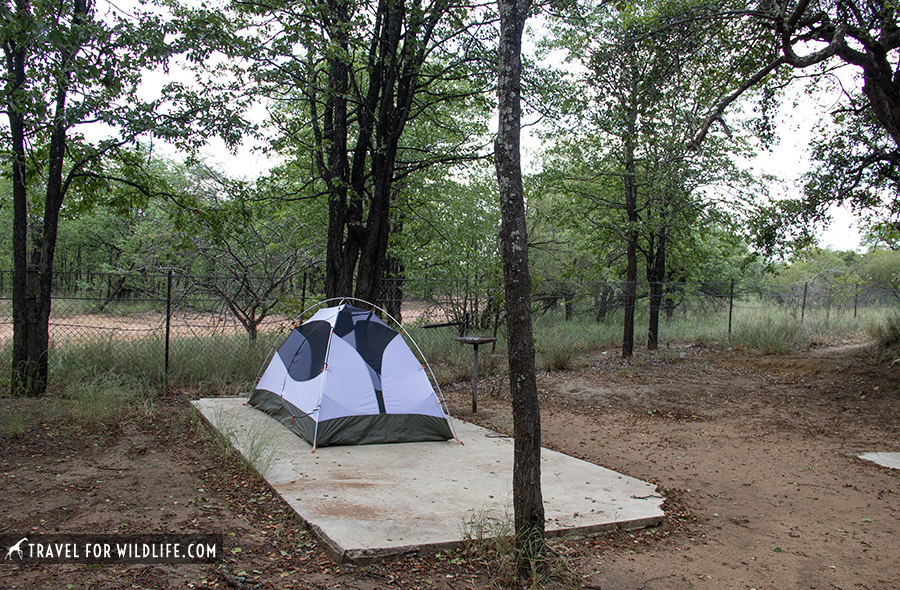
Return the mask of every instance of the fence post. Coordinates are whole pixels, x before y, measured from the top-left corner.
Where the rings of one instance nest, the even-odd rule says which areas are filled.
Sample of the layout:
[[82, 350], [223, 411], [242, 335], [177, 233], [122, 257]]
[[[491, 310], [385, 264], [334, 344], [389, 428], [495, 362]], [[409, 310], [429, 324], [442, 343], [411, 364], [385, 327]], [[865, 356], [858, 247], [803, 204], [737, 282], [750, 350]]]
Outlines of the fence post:
[[854, 308], [854, 319], [857, 319], [858, 304], [859, 288], [859, 284], [856, 284], [855, 287]]
[[730, 285], [729, 298], [728, 328], [728, 339], [729, 343], [731, 342], [732, 332], [733, 305], [734, 293], [734, 279], [731, 279]]
[[165, 389], [168, 393], [169, 385], [169, 367], [170, 353], [171, 303], [172, 299], [171, 296], [173, 280], [173, 271], [169, 269], [167, 279], [166, 302], [165, 355], [164, 366]]
[[808, 282], [804, 282], [804, 288], [802, 300], [801, 315], [801, 328], [804, 324], [805, 310], [807, 298]]
[[306, 300], [307, 278], [307, 274], [305, 271], [303, 274], [302, 284], [301, 305], [300, 309], [303, 311], [306, 309]]

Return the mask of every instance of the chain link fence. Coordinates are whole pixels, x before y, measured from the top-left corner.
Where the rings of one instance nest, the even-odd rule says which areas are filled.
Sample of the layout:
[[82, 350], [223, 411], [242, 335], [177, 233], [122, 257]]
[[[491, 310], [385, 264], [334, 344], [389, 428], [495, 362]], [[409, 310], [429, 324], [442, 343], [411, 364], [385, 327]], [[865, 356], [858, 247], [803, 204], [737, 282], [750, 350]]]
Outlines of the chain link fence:
[[[636, 319], [648, 318], [654, 308], [665, 321], [679, 319], [705, 331], [718, 329], [726, 338], [734, 328], [734, 320], [765, 312], [773, 317], [784, 316], [802, 323], [808, 315], [812, 318], [879, 319], [886, 313], [900, 310], [900, 290], [858, 284], [822, 283], [781, 284], [724, 281], [720, 282], [683, 282], [661, 283], [638, 282], [634, 284]], [[396, 296], [380, 302], [397, 317], [420, 322], [443, 323], [456, 326], [460, 332], [493, 330], [502, 323], [503, 291], [500, 282], [452, 280], [407, 279], [402, 281], [389, 279], [383, 293]], [[548, 280], [534, 283], [532, 298], [533, 316], [536, 324], [567, 323], [613, 323], [626, 307], [629, 291], [625, 282], [583, 282]], [[691, 337], [679, 332], [675, 338]]]
[[[312, 272], [297, 276], [264, 297], [266, 278], [81, 272], [55, 274], [51, 322], [51, 378], [71, 378], [73, 367], [87, 367], [96, 372], [128, 372], [157, 383], [210, 384], [221, 390], [231, 381], [244, 383], [255, 378], [267, 357], [297, 316], [323, 298], [324, 278]], [[647, 341], [651, 315], [658, 315], [658, 344], [662, 348], [695, 344], [725, 344], [750, 337], [767, 338], [790, 349], [802, 338], [814, 344], [847, 338], [900, 313], [900, 290], [852, 284], [775, 284], [726, 281], [698, 283], [635, 284], [635, 340], [638, 347]], [[503, 291], [499, 281], [421, 279], [385, 279], [382, 299], [375, 303], [404, 326], [406, 332], [419, 344], [432, 364], [449, 368], [443, 378], [463, 378], [470, 367], [470, 352], [454, 342], [456, 337], [472, 333], [499, 338], [493, 354], [501, 358], [505, 349]], [[533, 286], [533, 320], [539, 367], [565, 369], [572, 356], [588, 351], [621, 346], [623, 317], [629, 291], [625, 282], [579, 282], [547, 280]], [[11, 274], [0, 271], [0, 345], [10, 355], [12, 337]]]

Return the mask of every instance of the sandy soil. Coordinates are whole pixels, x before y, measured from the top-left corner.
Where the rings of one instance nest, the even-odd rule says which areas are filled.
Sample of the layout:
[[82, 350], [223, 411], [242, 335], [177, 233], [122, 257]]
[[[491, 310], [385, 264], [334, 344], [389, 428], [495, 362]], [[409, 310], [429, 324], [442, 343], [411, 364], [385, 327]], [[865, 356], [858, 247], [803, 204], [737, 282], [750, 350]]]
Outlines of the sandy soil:
[[[110, 312], [69, 314], [57, 312], [51, 319], [51, 337], [55, 339], [113, 338], [132, 339], [165, 334], [166, 316], [164, 309], [160, 311], [149, 311], [123, 314]], [[199, 337], [214, 335], [245, 334], [245, 329], [231, 313], [217, 313], [186, 310], [175, 310], [170, 318], [170, 334], [174, 337], [192, 336]], [[431, 306], [423, 302], [405, 302], [402, 319], [406, 324], [422, 320], [427, 323], [447, 322], [448, 318], [438, 306]], [[281, 333], [290, 326], [295, 318], [270, 314], [258, 327], [260, 333]], [[0, 321], [0, 344], [11, 341], [13, 333], [12, 321]]]
[[[161, 336], [165, 334], [166, 316], [164, 311], [149, 311], [129, 314], [110, 313], [56, 314], [51, 319], [51, 337], [58, 340], [76, 339], [104, 339], [109, 338], [133, 339], [144, 338], [155, 335]], [[212, 335], [245, 334], [245, 329], [232, 315], [194, 311], [177, 311], [170, 317], [170, 334], [174, 337], [192, 336], [201, 337]], [[260, 332], [277, 332], [290, 325], [291, 319], [278, 316], [269, 316], [259, 326]], [[13, 324], [9, 321], [4, 323], [0, 321], [0, 344], [12, 340]]]
[[[845, 346], [777, 357], [691, 348], [642, 354], [627, 364], [613, 351], [599, 352], [578, 371], [540, 375], [544, 445], [659, 485], [668, 498], [666, 522], [654, 529], [554, 543], [554, 549], [576, 575], [565, 580], [568, 587], [611, 590], [708, 589], [900, 589], [900, 473], [855, 458], [862, 451], [900, 451], [900, 350]], [[410, 557], [388, 564], [360, 567], [331, 564], [310, 534], [295, 524], [287, 508], [233, 456], [226, 456], [190, 410], [187, 401], [196, 394], [181, 393], [157, 400], [156, 407], [89, 431], [67, 419], [65, 407], [51, 399], [21, 400], [0, 397], [0, 417], [27, 416], [25, 428], [17, 437], [0, 429], [0, 534], [38, 532], [205, 532], [226, 534], [226, 560], [218, 565], [23, 566], [0, 562], [0, 588], [246, 588], [438, 588], [452, 590], [490, 587], [500, 581], [493, 567], [471, 553]], [[484, 381], [477, 415], [471, 416], [467, 382], [444, 388], [457, 415], [506, 432], [511, 429], [509, 402], [498, 383]]]

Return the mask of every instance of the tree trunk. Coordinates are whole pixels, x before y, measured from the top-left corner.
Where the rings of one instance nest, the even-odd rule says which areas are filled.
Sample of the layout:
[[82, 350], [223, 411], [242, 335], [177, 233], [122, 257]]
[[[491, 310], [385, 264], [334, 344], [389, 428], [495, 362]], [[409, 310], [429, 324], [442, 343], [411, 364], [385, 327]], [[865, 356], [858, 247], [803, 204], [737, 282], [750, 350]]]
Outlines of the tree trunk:
[[636, 299], [637, 261], [637, 249], [638, 235], [637, 224], [638, 220], [637, 209], [637, 193], [633, 147], [626, 141], [627, 150], [625, 168], [625, 205], [628, 221], [626, 253], [626, 273], [623, 298], [625, 310], [624, 319], [622, 356], [627, 359], [633, 357], [634, 345], [634, 326]]
[[[46, 390], [49, 374], [49, 327], [53, 278], [53, 271], [59, 224], [59, 215], [65, 194], [63, 175], [64, 162], [66, 154], [67, 114], [67, 102], [71, 73], [70, 64], [63, 63], [64, 74], [59, 80], [54, 102], [55, 106], [53, 126], [48, 153], [48, 171], [41, 243], [41, 253], [39, 265], [39, 294], [38, 301], [35, 351], [37, 366], [35, 393], [42, 393]], [[77, 25], [87, 8], [84, 0], [75, 0], [73, 8], [73, 25]], [[64, 63], [70, 61], [79, 47], [78, 40], [74, 38], [68, 54], [64, 56]]]
[[[5, 89], [6, 108], [10, 126], [14, 212], [13, 223], [13, 286], [12, 290], [13, 310], [13, 349], [11, 391], [15, 395], [36, 395], [40, 393], [31, 386], [34, 380], [36, 367], [31, 364], [29, 322], [28, 278], [29, 274], [28, 253], [28, 222], [24, 112], [17, 96], [23, 87], [26, 79], [25, 68], [27, 53], [24, 41], [9, 40], [4, 45], [7, 75], [7, 85]], [[22, 0], [16, 1], [18, 15], [27, 17], [27, 4]]]
[[[399, 143], [410, 114], [417, 89], [418, 71], [427, 54], [424, 49], [436, 24], [443, 12], [436, 6], [431, 14], [408, 13], [404, 0], [377, 3], [373, 40], [370, 45], [364, 80], [352, 88], [348, 84], [354, 62], [351, 50], [333, 57], [331, 80], [336, 98], [333, 125], [341, 144], [331, 148], [337, 163], [337, 149], [341, 150], [341, 183], [333, 188], [344, 192], [332, 206], [334, 214], [329, 226], [326, 292], [329, 297], [347, 296], [352, 290], [356, 298], [372, 302], [379, 300], [389, 241], [392, 191]], [[336, 36], [340, 36], [342, 47], [348, 47], [344, 40], [351, 16], [347, 1], [341, 0], [337, 14]], [[354, 124], [356, 140], [351, 163], [347, 156], [348, 126]], [[357, 97], [351, 114], [345, 97], [360, 89], [365, 89], [365, 97]]]
[[394, 172], [393, 161], [397, 150], [393, 149], [388, 157], [377, 156], [373, 165], [376, 187], [371, 200], [366, 228], [366, 243], [360, 255], [355, 297], [370, 302], [375, 302], [380, 298], [384, 264], [388, 248], [390, 231], [390, 212], [391, 190]]
[[[66, 136], [68, 128], [66, 106], [72, 71], [72, 60], [81, 47], [77, 32], [88, 7], [84, 0], [75, 0], [72, 15], [72, 37], [66, 51], [61, 56], [62, 75], [57, 79], [53, 123], [47, 159], [47, 172], [42, 233], [36, 242], [40, 245], [40, 254], [37, 263], [37, 298], [31, 296], [29, 287], [14, 289], [15, 294], [25, 292], [25, 308], [33, 304], [32, 313], [28, 314], [26, 330], [27, 336], [14, 342], [25, 345], [26, 353], [14, 352], [14, 388], [20, 393], [33, 396], [41, 395], [46, 391], [49, 365], [49, 324], [51, 309], [51, 293], [53, 281], [53, 268], [58, 232], [59, 214], [66, 191], [63, 174], [66, 151]], [[16, 240], [24, 239], [25, 248], [15, 247], [16, 255], [26, 254], [22, 260], [14, 261], [17, 269], [27, 264], [27, 209], [17, 204], [16, 213], [25, 213], [26, 217], [24, 221], [15, 220], [17, 228]], [[19, 62], [13, 51], [13, 59], [15, 80], [24, 80], [24, 54]], [[15, 115], [11, 115], [11, 122], [21, 126], [20, 131], [24, 133], [24, 120], [14, 105]], [[16, 180], [21, 186], [13, 191], [24, 195], [28, 192], [24, 177]], [[25, 375], [21, 374], [19, 360], [25, 356]], [[25, 170], [23, 165], [20, 171], [14, 162], [14, 177]], [[27, 11], [27, 4], [18, 4], [19, 11]], [[20, 149], [13, 138], [13, 151]], [[14, 103], [18, 98], [10, 96], [9, 100]], [[24, 280], [27, 286], [30, 278], [26, 276]], [[8, 61], [10, 51], [7, 46]], [[16, 273], [20, 280], [22, 274]], [[21, 148], [24, 156], [24, 144]]]
[[[347, 152], [348, 140], [348, 119], [347, 96], [349, 89], [349, 67], [342, 54], [330, 58], [328, 81], [329, 95], [326, 102], [324, 116], [323, 143], [326, 147], [327, 161], [319, 160], [319, 173], [327, 184], [329, 193], [329, 223], [326, 247], [326, 269], [325, 286], [326, 298], [349, 296], [352, 291], [353, 272], [358, 251], [357, 235], [347, 229], [352, 220], [352, 212], [348, 205], [348, 191], [350, 170]], [[333, 36], [344, 53], [350, 48], [345, 30], [350, 19], [347, 2], [331, 2]], [[314, 98], [310, 103], [314, 110], [316, 102]]]
[[541, 449], [540, 413], [535, 374], [534, 346], [531, 317], [531, 284], [520, 154], [521, 108], [521, 47], [523, 30], [531, 4], [531, 0], [498, 0], [500, 20], [500, 36], [498, 52], [498, 89], [499, 123], [495, 149], [495, 161], [501, 208], [501, 241], [507, 314], [508, 350], [514, 434], [513, 504], [519, 575], [529, 578], [536, 561], [543, 551], [544, 519], [540, 471]]
[[666, 231], [665, 218], [657, 229], [656, 242], [656, 251], [649, 269], [648, 278], [650, 282], [650, 311], [648, 329], [648, 350], [658, 350], [659, 315], [662, 301], [665, 276], [666, 238]]
[[596, 317], [596, 321], [605, 323], [610, 304], [614, 297], [614, 290], [610, 287], [608, 283], [604, 283], [599, 298], [598, 307]]

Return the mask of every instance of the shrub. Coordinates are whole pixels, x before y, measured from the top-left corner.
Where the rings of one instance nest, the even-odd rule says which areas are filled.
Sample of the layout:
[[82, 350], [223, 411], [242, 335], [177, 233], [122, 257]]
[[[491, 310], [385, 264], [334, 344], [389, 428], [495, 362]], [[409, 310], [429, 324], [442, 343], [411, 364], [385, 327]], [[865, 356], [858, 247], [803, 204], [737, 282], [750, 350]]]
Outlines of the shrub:
[[801, 346], [802, 340], [802, 331], [799, 322], [788, 318], [783, 318], [779, 320], [762, 321], [740, 324], [734, 331], [731, 342], [733, 346], [747, 350], [751, 350], [766, 354], [787, 354]]
[[900, 343], [900, 313], [895, 315], [887, 316], [880, 321], [876, 321], [870, 322], [867, 326], [867, 332], [871, 338], [881, 345], [887, 347], [894, 346]]

